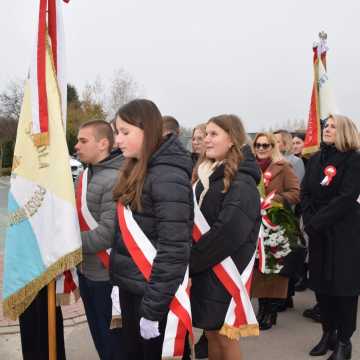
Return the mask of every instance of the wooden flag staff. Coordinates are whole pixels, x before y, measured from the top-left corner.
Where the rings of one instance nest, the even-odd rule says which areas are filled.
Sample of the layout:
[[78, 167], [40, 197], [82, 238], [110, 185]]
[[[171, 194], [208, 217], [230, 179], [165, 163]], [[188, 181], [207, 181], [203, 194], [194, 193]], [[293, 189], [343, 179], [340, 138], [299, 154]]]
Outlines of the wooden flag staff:
[[48, 338], [49, 360], [57, 360], [56, 338], [57, 340], [56, 327], [56, 294], [55, 279], [49, 283], [47, 287], [48, 301]]

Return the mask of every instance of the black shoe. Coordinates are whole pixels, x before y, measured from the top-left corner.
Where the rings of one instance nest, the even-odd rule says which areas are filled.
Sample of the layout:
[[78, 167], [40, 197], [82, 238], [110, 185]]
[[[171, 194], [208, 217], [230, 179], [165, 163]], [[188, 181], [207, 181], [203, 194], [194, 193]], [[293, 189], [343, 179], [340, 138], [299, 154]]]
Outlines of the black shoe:
[[316, 304], [313, 308], [309, 309], [307, 309], [303, 312], [303, 316], [307, 318], [309, 318], [315, 321], [316, 322], [321, 322], [320, 309], [318, 304]]
[[195, 345], [195, 355], [197, 359], [204, 359], [208, 357], [208, 341], [204, 333], [203, 333], [200, 338], [198, 342]]
[[310, 352], [309, 354], [312, 356], [321, 356], [327, 353], [328, 350], [334, 350], [336, 346], [337, 340], [337, 336], [335, 331], [327, 331], [329, 332], [324, 332], [320, 341]]
[[334, 352], [333, 353], [328, 359], [329, 360], [347, 360], [351, 359], [352, 353], [352, 345], [350, 341], [349, 341], [346, 343], [341, 342], [339, 341]]
[[266, 310], [265, 303], [259, 301], [259, 306], [258, 311], [256, 316], [258, 323], [261, 323], [266, 312]]
[[277, 321], [277, 312], [275, 311], [269, 311], [271, 312], [266, 312], [263, 317], [261, 322], [259, 324], [259, 329], [262, 330], [266, 330], [271, 329], [273, 325], [276, 325]]

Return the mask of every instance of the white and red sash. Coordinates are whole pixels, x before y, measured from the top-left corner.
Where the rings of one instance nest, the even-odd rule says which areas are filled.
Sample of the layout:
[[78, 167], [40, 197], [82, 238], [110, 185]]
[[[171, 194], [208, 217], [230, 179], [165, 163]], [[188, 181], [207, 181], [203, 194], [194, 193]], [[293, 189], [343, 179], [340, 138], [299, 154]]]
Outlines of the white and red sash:
[[[87, 206], [87, 202], [86, 198], [88, 181], [88, 167], [80, 174], [78, 182], [76, 189], [76, 202], [79, 221], [80, 227], [81, 232], [86, 231], [97, 229], [98, 223], [93, 217]], [[112, 297], [112, 312], [113, 318], [111, 327], [116, 327], [117, 319], [120, 316], [121, 312], [119, 301], [118, 287], [114, 286], [112, 290], [111, 299]], [[105, 268], [109, 270], [109, 265], [111, 248], [100, 251], [96, 254]]]
[[[88, 173], [88, 167], [80, 174], [78, 182], [76, 189], [76, 202], [79, 221], [80, 227], [81, 232], [84, 231], [94, 230], [98, 225], [96, 221], [93, 217], [87, 206], [86, 195], [87, 195]], [[96, 254], [105, 268], [109, 269], [109, 255], [111, 249], [109, 249], [100, 251]]]
[[273, 230], [277, 230], [279, 227], [278, 225], [274, 225], [269, 218], [266, 211], [268, 209], [272, 206], [271, 203], [275, 195], [275, 191], [273, 191], [263, 199], [261, 199], [261, 212], [262, 220], [260, 228], [258, 243], [258, 256], [259, 260], [258, 264], [258, 268], [261, 273], [265, 273], [266, 263], [266, 257], [264, 243], [264, 237], [263, 232], [264, 230], [264, 226]]
[[[233, 339], [237, 339], [241, 336], [259, 336], [259, 331], [258, 324], [250, 299], [251, 284], [256, 252], [255, 251], [249, 263], [241, 274], [230, 256], [225, 259], [220, 263], [214, 266], [212, 269], [219, 280], [231, 296], [231, 300], [225, 317], [223, 326], [219, 332]], [[202, 213], [196, 199], [194, 186], [194, 219], [193, 238], [195, 242], [199, 241], [202, 235], [209, 231], [210, 227]]]
[[[78, 286], [78, 278], [76, 268], [72, 268], [65, 271], [60, 275], [56, 279], [56, 299], [57, 305], [69, 305], [76, 302], [80, 296]], [[73, 297], [70, 295], [73, 294]]]
[[[183, 281], [179, 286], [169, 306], [169, 307], [162, 351], [162, 358], [177, 357], [182, 358], [184, 347], [187, 330], [193, 341], [192, 323], [191, 310], [189, 292], [189, 269], [187, 268]], [[120, 229], [124, 243], [131, 257], [138, 268], [146, 279], [150, 279], [154, 260], [156, 256], [156, 249], [144, 233], [133, 217], [131, 210], [118, 203], [117, 209]]]

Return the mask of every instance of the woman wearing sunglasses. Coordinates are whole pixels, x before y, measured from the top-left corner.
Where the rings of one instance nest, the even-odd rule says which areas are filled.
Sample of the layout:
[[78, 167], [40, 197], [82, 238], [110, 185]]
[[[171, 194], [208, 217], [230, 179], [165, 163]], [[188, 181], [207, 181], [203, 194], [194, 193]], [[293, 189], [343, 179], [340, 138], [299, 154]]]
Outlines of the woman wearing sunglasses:
[[[287, 206], [295, 205], [299, 202], [300, 188], [299, 181], [290, 163], [285, 160], [280, 152], [275, 138], [272, 133], [258, 133], [253, 142], [253, 147], [257, 162], [262, 172], [263, 176], [265, 191], [265, 196], [275, 190], [275, 195], [273, 200]], [[288, 278], [276, 274], [266, 275], [261, 273], [256, 270], [253, 287], [253, 296], [259, 298], [259, 310], [257, 315], [260, 329], [265, 330], [270, 329], [276, 322], [277, 317], [278, 299], [283, 299], [287, 297]]]

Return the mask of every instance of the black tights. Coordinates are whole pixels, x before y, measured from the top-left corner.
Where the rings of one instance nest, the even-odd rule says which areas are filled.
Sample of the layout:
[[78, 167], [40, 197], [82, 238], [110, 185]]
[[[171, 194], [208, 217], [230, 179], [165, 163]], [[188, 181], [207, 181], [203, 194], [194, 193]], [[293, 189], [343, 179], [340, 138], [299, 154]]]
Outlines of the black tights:
[[323, 330], [324, 332], [337, 330], [339, 341], [347, 343], [356, 329], [357, 310], [358, 300], [358, 296], [332, 296], [325, 294], [316, 293], [316, 297], [320, 307], [320, 311]]

